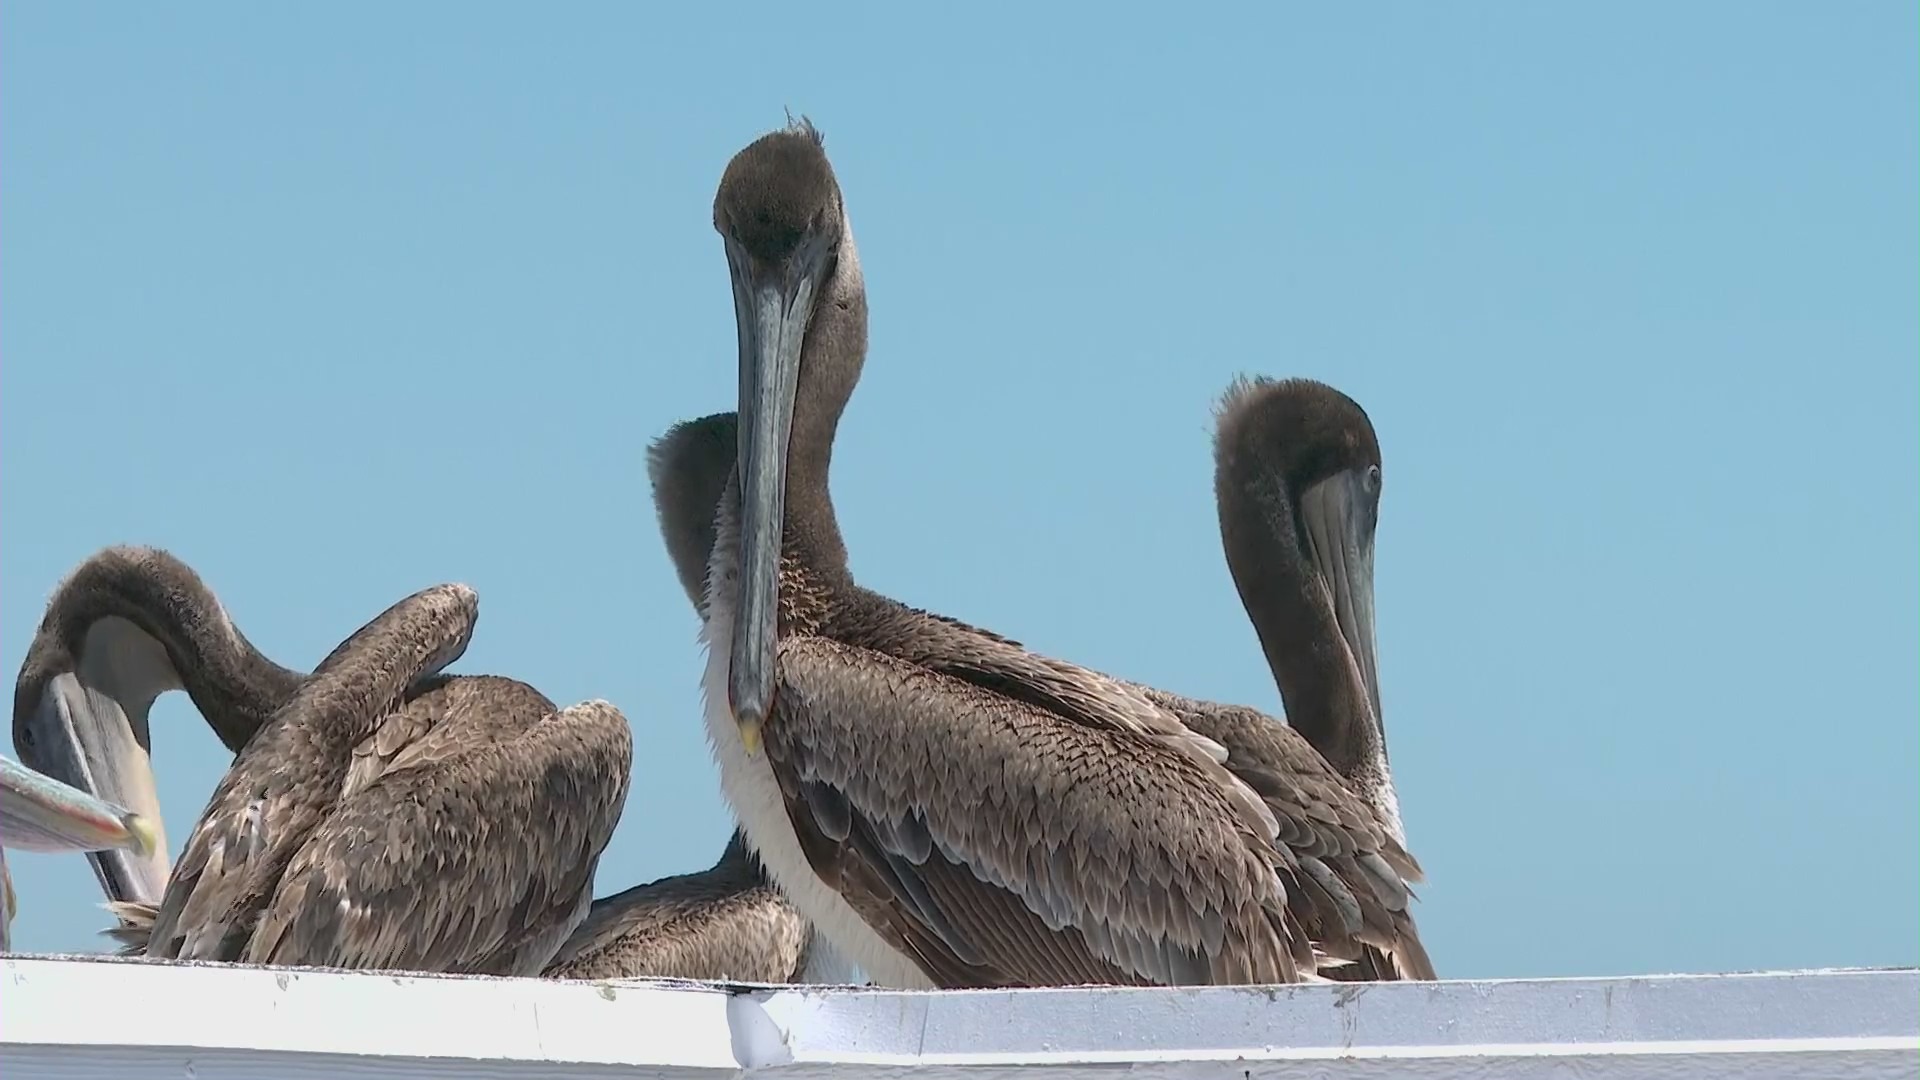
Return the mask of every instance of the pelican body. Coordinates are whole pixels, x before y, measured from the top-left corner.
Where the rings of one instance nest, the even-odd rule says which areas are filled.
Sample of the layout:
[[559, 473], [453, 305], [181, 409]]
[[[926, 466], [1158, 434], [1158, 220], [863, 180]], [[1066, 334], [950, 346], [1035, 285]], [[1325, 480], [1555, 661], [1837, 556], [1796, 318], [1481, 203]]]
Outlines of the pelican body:
[[714, 866], [699, 872], [668, 877], [596, 900], [589, 914], [546, 968], [547, 977], [583, 979], [647, 977], [762, 983], [795, 983], [806, 978], [813, 929], [767, 878], [737, 831]]
[[38, 769], [96, 794], [117, 790], [154, 807], [147, 712], [158, 692], [183, 687], [236, 756], [170, 873], [163, 854], [96, 863], [112, 907], [124, 920], [118, 936], [151, 955], [287, 965], [537, 975], [587, 913], [596, 863], [622, 811], [630, 769], [632, 736], [622, 715], [603, 701], [561, 709], [530, 686], [508, 678], [440, 674], [466, 647], [477, 619], [477, 596], [464, 585], [439, 585], [397, 603], [346, 640], [307, 677], [280, 667], [252, 649], [193, 571], [165, 552], [113, 547], [87, 560], [56, 593], [16, 685], [15, 741]]
[[[881, 597], [852, 581], [827, 484], [835, 430], [865, 360], [867, 304], [843, 199], [817, 133], [806, 123], [760, 138], [729, 162], [714, 207], [733, 283], [741, 365], [736, 464], [721, 500], [708, 574], [706, 724], [727, 797], [772, 878], [824, 935], [880, 984], [905, 987], [1131, 983], [1188, 984], [1300, 981], [1366, 946], [1407, 949], [1346, 905], [1402, 910], [1417, 867], [1371, 806], [1293, 731], [1195, 708], [1183, 719], [1183, 701], [1028, 651], [1012, 640]], [[1237, 748], [1195, 729], [1210, 720]]]
[[587, 913], [596, 863], [620, 815], [630, 771], [631, 738], [625, 719], [607, 702], [590, 702], [561, 711], [526, 684], [490, 676], [444, 677], [438, 673], [465, 650], [478, 614], [477, 596], [463, 585], [427, 589], [393, 606], [338, 647], [243, 750], [219, 785], [177, 864], [153, 925], [147, 955], [278, 964], [536, 975]]
[[[16, 687], [15, 738], [34, 749], [39, 767], [158, 810], [150, 761], [149, 709], [160, 692], [184, 688], [224, 743], [238, 753], [293, 697], [309, 677], [266, 658], [236, 627], [215, 594], [189, 566], [162, 550], [113, 546], [84, 561], [55, 591]], [[752, 981], [850, 981], [834, 957], [735, 839], [712, 869], [638, 886], [595, 901], [544, 973], [585, 978], [653, 976]], [[400, 768], [409, 742], [454, 718], [539, 720], [553, 704], [524, 685], [499, 678], [464, 687], [459, 676], [416, 681], [407, 704], [356, 751], [359, 784], [376, 769]], [[157, 839], [141, 848], [109, 854], [96, 865], [119, 925], [107, 932], [129, 953], [146, 955], [170, 872], [157, 819], [137, 818]], [[729, 442], [719, 484], [705, 479], [696, 460], [690, 470], [702, 482], [692, 501], [676, 497], [671, 481], [660, 490], [661, 526], [677, 563], [692, 567], [687, 594], [698, 608], [715, 508], [733, 452]], [[658, 452], [678, 460], [691, 455], [662, 446]], [[32, 784], [59, 783], [23, 769]]]

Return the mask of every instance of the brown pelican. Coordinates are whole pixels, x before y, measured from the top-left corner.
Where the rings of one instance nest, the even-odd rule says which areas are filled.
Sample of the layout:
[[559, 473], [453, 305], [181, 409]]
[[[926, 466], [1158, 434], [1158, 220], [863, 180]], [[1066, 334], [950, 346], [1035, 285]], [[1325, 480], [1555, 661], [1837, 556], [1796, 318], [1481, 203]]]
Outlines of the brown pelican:
[[543, 973], [548, 977], [582, 979], [651, 977], [768, 983], [804, 982], [812, 928], [768, 880], [737, 831], [716, 864], [708, 870], [664, 878], [595, 901], [586, 919], [565, 943]]
[[1294, 982], [1364, 943], [1397, 949], [1343, 904], [1348, 897], [1401, 908], [1415, 867], [1375, 814], [1295, 732], [1273, 723], [1236, 726], [1237, 755], [1187, 725], [1170, 706], [1178, 700], [1030, 652], [1006, 638], [878, 596], [852, 581], [827, 486], [834, 434], [865, 357], [867, 301], [843, 201], [817, 132], [806, 123], [759, 138], [728, 163], [713, 209], [733, 280], [740, 358], [738, 461], [721, 503], [709, 572], [707, 721], [725, 792], [771, 875], [814, 925], [880, 984], [911, 987], [1100, 983]]
[[[152, 848], [159, 842], [155, 824], [123, 808], [103, 801], [0, 755], [0, 839], [16, 849], [44, 852], [88, 852], [123, 849], [140, 853]], [[4, 850], [0, 855], [0, 953], [10, 949], [10, 925], [18, 904], [5, 863]]]
[[[226, 744], [238, 751], [307, 677], [275, 663], [255, 648], [230, 620], [216, 595], [188, 565], [163, 550], [124, 546], [105, 549], [84, 562], [55, 591], [16, 687], [15, 740], [39, 750], [34, 759], [43, 769], [157, 808], [150, 767], [149, 708], [160, 692], [184, 687]], [[755, 864], [745, 869], [733, 844], [710, 871], [670, 878], [598, 900], [554, 963], [574, 977], [663, 976], [788, 982], [803, 972], [810, 981], [851, 981]], [[144, 953], [169, 872], [162, 840], [147, 848], [102, 861], [101, 879], [120, 925], [107, 932], [133, 954]], [[675, 505], [663, 487], [660, 523], [677, 562], [693, 567], [687, 595], [697, 607], [702, 595], [706, 550], [711, 547], [711, 517], [734, 452], [729, 441], [719, 482], [704, 483], [705, 511]], [[677, 545], [698, 531], [699, 554], [683, 554]], [[157, 832], [158, 816], [141, 819]]]
[[[1372, 596], [1374, 536], [1381, 493], [1381, 455], [1372, 423], [1357, 402], [1329, 386], [1310, 380], [1238, 379], [1222, 398], [1215, 434], [1215, 490], [1223, 547], [1232, 577], [1277, 682], [1291, 727], [1374, 812], [1365, 830], [1406, 883], [1420, 880], [1419, 864], [1406, 851], [1400, 812], [1389, 770], [1381, 713]], [[1350, 937], [1335, 934], [1327, 945], [1353, 964], [1325, 969], [1324, 974], [1341, 980], [1437, 978], [1407, 907], [1408, 890], [1342, 892], [1341, 881], [1353, 876], [1343, 856], [1326, 854], [1303, 863], [1305, 888], [1325, 890], [1327, 902], [1367, 929]], [[1267, 731], [1276, 721], [1254, 710], [1153, 693], [1158, 701], [1177, 712], [1189, 726], [1228, 747], [1233, 757], [1252, 767], [1263, 747], [1241, 735], [1242, 730]]]
[[631, 736], [625, 718], [609, 704], [595, 700], [562, 710], [524, 683], [490, 676], [440, 676], [440, 670], [464, 653], [478, 615], [477, 595], [463, 584], [428, 588], [394, 605], [336, 648], [246, 746], [217, 788], [170, 879], [151, 932], [147, 955], [285, 965], [536, 975], [585, 916], [598, 860], [623, 808], [631, 762]]
[[[1375, 805], [1379, 822], [1362, 831], [1385, 831], [1404, 845], [1377, 717], [1369, 705], [1377, 680], [1371, 671], [1353, 673], [1370, 687], [1365, 697], [1334, 693], [1326, 667], [1373, 657], [1370, 598], [1373, 503], [1354, 503], [1350, 557], [1325, 529], [1327, 489], [1319, 489], [1312, 512], [1288, 510], [1328, 463], [1357, 458], [1362, 492], [1379, 497], [1377, 442], [1363, 410], [1336, 390], [1307, 380], [1257, 380], [1238, 381], [1223, 400], [1216, 456], [1216, 493], [1228, 561], [1257, 632], [1268, 642], [1272, 669], [1301, 735], [1346, 778], [1348, 788]], [[736, 454], [736, 414], [723, 413], [680, 424], [661, 440], [651, 468], [667, 545], [684, 586], [697, 589], [705, 577], [698, 553], [712, 550], [712, 530], [686, 512], [671, 516], [667, 499], [687, 508], [719, 503]], [[1341, 980], [1435, 978], [1403, 901], [1384, 908], [1367, 890], [1358, 897], [1324, 898], [1371, 927], [1367, 934], [1402, 942], [1391, 954], [1367, 945], [1347, 964], [1322, 967], [1320, 974]], [[1229, 766], [1267, 781], [1275, 771], [1255, 764], [1276, 750], [1266, 727], [1281, 722], [1249, 708], [1192, 699], [1141, 686], [1142, 692], [1230, 751]], [[1326, 861], [1340, 856], [1324, 852], [1304, 860], [1304, 871], [1339, 894], [1345, 874], [1329, 874]], [[1308, 550], [1275, 527], [1293, 519], [1320, 539]], [[1353, 624], [1352, 638], [1367, 644], [1357, 652], [1347, 647], [1342, 618]], [[1344, 935], [1335, 933], [1326, 944], [1337, 948]], [[1418, 865], [1406, 854], [1410, 880]], [[1284, 814], [1285, 800], [1269, 807]]]
[[[75, 573], [73, 581], [117, 581], [121, 589], [59, 591], [16, 687], [16, 737], [82, 786], [108, 782], [151, 797], [144, 719], [156, 688], [185, 685], [224, 740], [243, 747], [196, 828], [171, 879], [160, 861], [160, 906], [118, 890], [140, 874], [101, 876], [123, 919], [122, 940], [145, 941], [149, 955], [300, 965], [536, 974], [586, 913], [596, 862], [621, 813], [631, 761], [631, 733], [618, 711], [601, 701], [561, 710], [526, 684], [490, 676], [441, 676], [437, 672], [463, 652], [477, 616], [477, 598], [465, 586], [440, 586], [403, 600], [348, 639], [307, 679], [270, 663], [240, 637], [196, 575], [168, 555], [143, 549], [110, 549]], [[160, 648], [141, 678], [89, 677], [89, 668], [124, 674], [131, 633], [99, 652], [84, 624], [104, 618], [130, 623]], [[77, 625], [88, 650], [43, 649], [52, 631]], [[106, 614], [67, 611], [70, 596], [115, 597]]]
[[162, 692], [184, 689], [224, 745], [236, 754], [305, 677], [271, 662], [242, 635], [212, 592], [186, 564], [162, 550], [116, 545], [83, 561], [55, 590], [17, 678], [13, 722], [14, 741], [22, 761], [35, 770], [140, 814], [156, 831], [156, 842], [145, 851], [113, 850], [88, 855], [110, 901], [157, 905], [169, 876], [168, 852], [150, 761], [149, 709]]
[[[775, 983], [852, 981], [852, 974], [771, 881], [737, 829], [717, 863], [708, 870], [665, 878], [596, 900], [586, 920], [561, 949], [545, 974], [561, 978], [660, 977]], [[678, 425], [649, 449], [649, 471], [662, 536], [687, 597], [698, 612], [703, 604], [706, 567], [714, 541], [713, 517], [734, 460], [734, 417], [726, 414]]]

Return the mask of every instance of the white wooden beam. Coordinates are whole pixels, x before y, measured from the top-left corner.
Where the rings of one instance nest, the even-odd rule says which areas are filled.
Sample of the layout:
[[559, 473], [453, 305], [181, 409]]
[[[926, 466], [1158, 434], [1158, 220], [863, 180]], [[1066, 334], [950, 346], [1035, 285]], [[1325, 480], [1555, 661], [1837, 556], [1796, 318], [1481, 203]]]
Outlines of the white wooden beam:
[[1908, 970], [1176, 990], [1080, 989], [923, 993], [831, 988], [756, 988], [656, 982], [590, 983], [264, 969], [125, 961], [104, 957], [10, 957], [0, 961], [0, 1066], [9, 1080], [43, 1076], [63, 1080], [235, 1080], [273, 1077], [526, 1078], [774, 1076], [785, 1077], [1112, 1077], [1116, 1069], [1157, 1077], [1408, 1077], [1417, 1080], [1555, 1077], [1904, 1078], [1920, 1074], [1920, 972]]

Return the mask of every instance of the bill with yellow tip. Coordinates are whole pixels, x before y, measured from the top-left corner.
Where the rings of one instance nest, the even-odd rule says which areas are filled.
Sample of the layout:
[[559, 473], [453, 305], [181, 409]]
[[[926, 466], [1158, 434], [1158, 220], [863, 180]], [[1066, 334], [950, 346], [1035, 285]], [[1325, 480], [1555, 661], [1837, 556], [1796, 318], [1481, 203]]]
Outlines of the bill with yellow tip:
[[149, 819], [32, 770], [12, 759], [0, 755], [0, 846], [39, 852], [81, 852], [125, 850], [144, 855], [157, 848], [159, 834]]

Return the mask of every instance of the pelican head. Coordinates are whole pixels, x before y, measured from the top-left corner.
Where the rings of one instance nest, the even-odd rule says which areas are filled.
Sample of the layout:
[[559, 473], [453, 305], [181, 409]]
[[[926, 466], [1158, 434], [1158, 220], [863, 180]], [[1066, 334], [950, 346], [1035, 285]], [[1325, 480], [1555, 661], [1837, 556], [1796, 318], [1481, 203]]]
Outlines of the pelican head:
[[[1289, 722], [1305, 730], [1318, 723], [1333, 724], [1356, 755], [1384, 749], [1373, 601], [1374, 539], [1382, 491], [1381, 452], [1373, 426], [1357, 402], [1332, 387], [1307, 379], [1237, 381], [1222, 401], [1216, 439], [1216, 494], [1230, 569], [1286, 697]], [[1329, 717], [1295, 716], [1301, 699], [1324, 705]], [[1342, 750], [1327, 755], [1340, 768]]]
[[[818, 132], [804, 121], [764, 136], [740, 151], [726, 167], [714, 204], [714, 223], [723, 240], [735, 300], [739, 361], [738, 444], [740, 593], [733, 623], [728, 694], [732, 711], [750, 749], [773, 703], [779, 611], [779, 579], [789, 474], [789, 445], [794, 433], [797, 400], [817, 410], [821, 386], [841, 383], [840, 406], [851, 389], [851, 373], [815, 348], [810, 333], [819, 301], [827, 292], [848, 233], [841, 193]], [[819, 450], [817, 416], [802, 417], [810, 450]], [[816, 369], [839, 367], [835, 374]]]
[[106, 847], [88, 855], [108, 899], [158, 903], [170, 872], [150, 756], [149, 712], [158, 695], [183, 686], [158, 619], [149, 614], [163, 609], [165, 597], [133, 595], [150, 581], [153, 560], [172, 557], [143, 548], [113, 548], [93, 557], [58, 587], [17, 677], [13, 721], [15, 748], [23, 764], [86, 795], [140, 815], [154, 829], [154, 843], [140, 848]]

